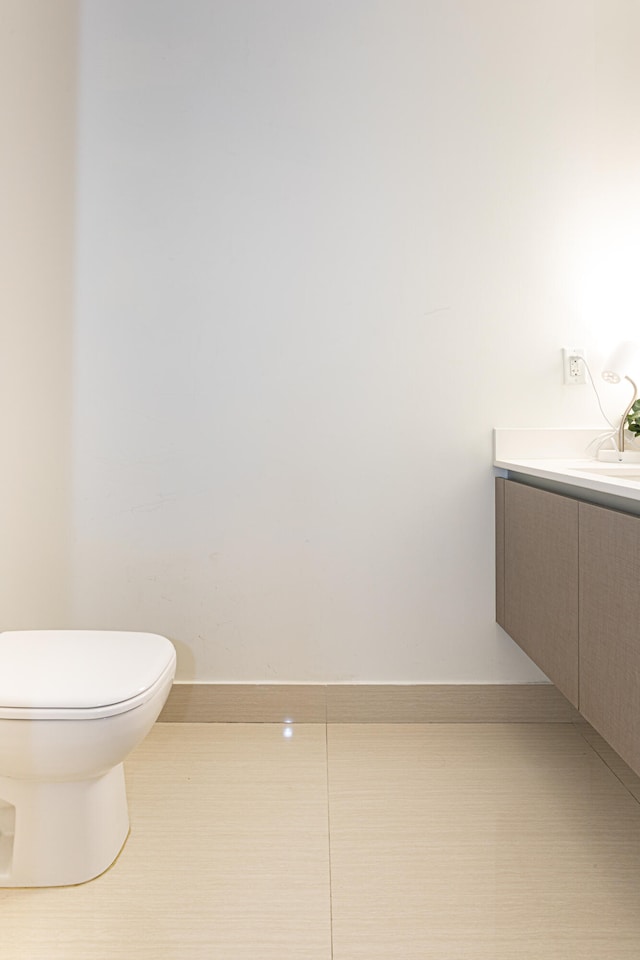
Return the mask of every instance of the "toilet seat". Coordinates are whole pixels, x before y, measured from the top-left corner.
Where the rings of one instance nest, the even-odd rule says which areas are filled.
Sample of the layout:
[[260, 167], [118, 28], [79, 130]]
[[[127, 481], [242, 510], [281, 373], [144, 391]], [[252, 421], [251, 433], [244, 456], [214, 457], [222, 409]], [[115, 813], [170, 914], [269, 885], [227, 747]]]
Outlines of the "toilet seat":
[[154, 634], [101, 631], [44, 631], [8, 631], [0, 634], [0, 719], [49, 720], [75, 720], [98, 719], [128, 712], [152, 698], [175, 668], [175, 648], [166, 638]]

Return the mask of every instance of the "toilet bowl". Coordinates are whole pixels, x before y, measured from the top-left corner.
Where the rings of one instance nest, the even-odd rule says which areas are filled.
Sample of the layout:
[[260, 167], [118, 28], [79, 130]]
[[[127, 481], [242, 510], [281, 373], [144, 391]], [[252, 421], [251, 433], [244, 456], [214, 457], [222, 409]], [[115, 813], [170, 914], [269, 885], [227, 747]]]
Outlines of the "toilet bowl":
[[0, 887], [53, 886], [83, 883], [99, 875], [113, 863], [128, 836], [129, 826], [123, 760], [148, 734], [167, 698], [175, 675], [176, 653], [168, 639], [154, 634], [101, 631], [13, 631], [0, 633]]

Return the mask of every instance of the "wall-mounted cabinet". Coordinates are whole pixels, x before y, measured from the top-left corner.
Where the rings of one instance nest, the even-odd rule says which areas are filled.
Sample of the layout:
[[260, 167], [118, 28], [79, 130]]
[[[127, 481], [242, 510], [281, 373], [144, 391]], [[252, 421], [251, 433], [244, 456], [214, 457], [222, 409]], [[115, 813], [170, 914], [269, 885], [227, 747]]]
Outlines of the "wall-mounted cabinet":
[[640, 773], [640, 518], [517, 482], [498, 478], [496, 482], [496, 521], [497, 621], [636, 772]]
[[640, 773], [640, 518], [587, 504], [580, 503], [580, 683], [579, 710], [636, 772]]
[[573, 500], [521, 484], [502, 480], [504, 487], [504, 587], [503, 618], [498, 621], [574, 706], [578, 706], [578, 504]]

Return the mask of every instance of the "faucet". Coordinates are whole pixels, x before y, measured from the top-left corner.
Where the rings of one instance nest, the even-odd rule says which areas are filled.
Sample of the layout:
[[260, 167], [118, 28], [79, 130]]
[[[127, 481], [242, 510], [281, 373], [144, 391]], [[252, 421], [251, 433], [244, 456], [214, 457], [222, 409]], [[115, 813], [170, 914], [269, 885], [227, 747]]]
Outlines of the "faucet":
[[633, 395], [631, 401], [622, 416], [618, 430], [617, 447], [620, 454], [624, 453], [625, 445], [625, 425], [629, 414], [637, 398], [637, 387], [634, 381], [626, 374], [623, 378], [629, 381], [633, 388]]
[[609, 359], [602, 373], [603, 380], [608, 383], [617, 384], [624, 378], [633, 386], [633, 396], [621, 419], [617, 434], [617, 444], [618, 453], [621, 460], [624, 453], [625, 445], [625, 425], [629, 414], [637, 398], [637, 385], [625, 371], [633, 369], [640, 353], [640, 343], [629, 341], [620, 344]]

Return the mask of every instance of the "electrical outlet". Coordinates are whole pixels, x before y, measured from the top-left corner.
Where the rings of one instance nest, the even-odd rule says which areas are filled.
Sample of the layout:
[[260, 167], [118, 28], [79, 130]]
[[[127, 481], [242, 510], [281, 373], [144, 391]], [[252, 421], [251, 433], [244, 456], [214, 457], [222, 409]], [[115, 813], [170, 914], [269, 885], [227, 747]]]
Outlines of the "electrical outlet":
[[577, 348], [563, 348], [563, 377], [565, 385], [579, 385], [586, 384], [586, 368], [584, 358], [584, 349], [575, 347]]

